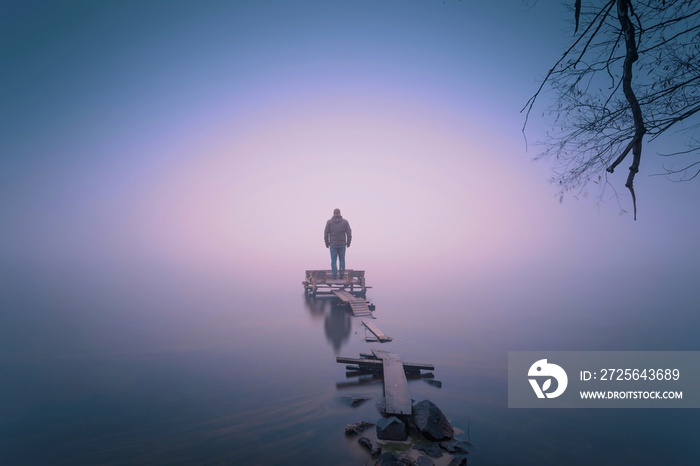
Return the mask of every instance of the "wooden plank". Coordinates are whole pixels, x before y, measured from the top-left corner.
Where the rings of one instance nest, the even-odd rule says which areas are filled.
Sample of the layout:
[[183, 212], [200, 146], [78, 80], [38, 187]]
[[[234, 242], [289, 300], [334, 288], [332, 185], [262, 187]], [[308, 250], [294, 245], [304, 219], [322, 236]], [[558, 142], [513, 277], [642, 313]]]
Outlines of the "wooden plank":
[[351, 302], [350, 305], [354, 316], [361, 317], [371, 317], [372, 314], [365, 302], [359, 303], [355, 302]]
[[402, 360], [398, 354], [379, 350], [373, 350], [373, 354], [382, 359], [383, 365], [384, 392], [385, 400], [385, 410], [387, 414], [397, 414], [410, 415], [412, 411], [412, 403], [408, 389], [407, 381]]
[[355, 296], [348, 292], [344, 290], [334, 290], [333, 293], [335, 295], [345, 303], [350, 304], [352, 311], [355, 316], [363, 317], [372, 316], [371, 311], [367, 305], [366, 300], [363, 298]]
[[359, 300], [363, 300], [362, 298], [358, 298], [353, 295], [350, 293], [344, 290], [334, 290], [333, 293], [334, 294], [340, 299], [344, 302], [350, 302]]
[[380, 329], [371, 322], [363, 320], [362, 324], [375, 335], [380, 342], [392, 341], [392, 338], [383, 333]]
[[[377, 369], [380, 369], [383, 363], [380, 359], [358, 358], [351, 358], [338, 356], [335, 360], [339, 363], [350, 364], [356, 364], [360, 366], [372, 367]], [[434, 366], [430, 364], [418, 363], [403, 362], [403, 365], [406, 370], [435, 370]], [[373, 350], [374, 352], [379, 350]]]

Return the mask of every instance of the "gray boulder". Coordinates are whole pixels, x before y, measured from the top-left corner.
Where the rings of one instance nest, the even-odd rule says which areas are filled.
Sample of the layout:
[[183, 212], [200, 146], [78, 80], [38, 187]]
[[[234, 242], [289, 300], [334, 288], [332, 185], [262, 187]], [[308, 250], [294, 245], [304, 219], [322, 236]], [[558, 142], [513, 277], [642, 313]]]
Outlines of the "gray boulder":
[[349, 436], [352, 435], [356, 435], [373, 426], [374, 424], [364, 421], [351, 424], [347, 424], [345, 427], [345, 435]]
[[365, 437], [360, 437], [362, 438], [358, 439], [358, 443], [366, 448], [370, 451], [372, 458], [377, 458], [380, 456], [381, 452], [381, 447], [377, 446], [376, 448], [372, 443], [372, 442], [369, 438]]
[[416, 461], [416, 466], [435, 466], [435, 463], [431, 460], [425, 456], [419, 456]]
[[401, 453], [398, 458], [401, 465], [404, 466], [435, 466], [435, 463], [429, 458], [421, 454], [415, 450], [409, 450], [409, 451]]
[[386, 452], [381, 454], [378, 459], [374, 464], [374, 466], [403, 466], [397, 455], [392, 452]]
[[467, 457], [465, 456], [457, 456], [452, 459], [448, 465], [449, 466], [467, 466], [468, 462]]
[[428, 400], [424, 400], [413, 405], [413, 413], [412, 418], [417, 428], [423, 436], [430, 440], [437, 441], [448, 440], [452, 438], [454, 434], [454, 429], [441, 411], [438, 406]]
[[429, 442], [431, 443], [419, 444], [414, 446], [415, 449], [423, 452], [427, 455], [433, 458], [440, 458], [443, 454], [441, 448], [437, 442]]
[[370, 398], [351, 396], [344, 396], [340, 398], [341, 402], [351, 407], [355, 407], [359, 406], [366, 401], [370, 399]]
[[473, 445], [469, 442], [464, 440], [459, 440], [454, 438], [449, 440], [440, 442], [440, 446], [450, 453], [465, 454], [469, 453], [469, 447]]
[[404, 441], [408, 436], [408, 430], [406, 424], [395, 416], [387, 418], [382, 418], [376, 422], [376, 426], [377, 438], [381, 440]]

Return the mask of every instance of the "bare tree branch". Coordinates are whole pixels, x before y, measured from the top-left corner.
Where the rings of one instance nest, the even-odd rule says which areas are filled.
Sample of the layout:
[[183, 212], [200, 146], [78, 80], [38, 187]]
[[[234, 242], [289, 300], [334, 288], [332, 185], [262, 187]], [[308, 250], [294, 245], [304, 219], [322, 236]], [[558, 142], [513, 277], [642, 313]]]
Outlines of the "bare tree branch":
[[[644, 137], [655, 140], [674, 128], [679, 128], [677, 136], [700, 126], [700, 4], [697, 0], [607, 0], [599, 4], [592, 0], [572, 0], [574, 8], [574, 35], [570, 44], [549, 71], [521, 111], [525, 113], [523, 129], [524, 134], [532, 112], [545, 87], [552, 89], [557, 97], [543, 115], [552, 127], [538, 144], [543, 148], [536, 159], [544, 158], [550, 161], [561, 196], [568, 193], [576, 196], [585, 192], [589, 182], [603, 188], [609, 184], [601, 181], [601, 175], [610, 174], [631, 152], [632, 160], [625, 185], [631, 194], [636, 219], [637, 203], [634, 183], [641, 166]], [[700, 140], [688, 132], [689, 138], [688, 150], [671, 152], [674, 156], [685, 158], [700, 155]], [[672, 174], [690, 173], [696, 166], [692, 160]], [[694, 179], [695, 175], [682, 178]]]
[[[632, 65], [638, 58], [634, 24], [629, 17], [629, 13], [631, 9], [630, 0], [618, 0], [617, 7], [619, 21], [625, 37], [626, 55], [623, 68], [622, 86], [624, 94], [630, 106], [634, 122], [635, 135], [631, 142], [633, 155], [633, 162], [629, 169], [630, 171], [626, 184], [631, 193], [633, 202], [635, 221], [637, 211], [636, 202], [636, 198], [633, 185], [635, 175], [639, 170], [642, 152], [642, 140], [646, 130], [643, 119], [642, 111], [636, 96], [632, 87], [632, 80], [633, 74]], [[612, 173], [614, 167], [612, 164], [607, 170]]]

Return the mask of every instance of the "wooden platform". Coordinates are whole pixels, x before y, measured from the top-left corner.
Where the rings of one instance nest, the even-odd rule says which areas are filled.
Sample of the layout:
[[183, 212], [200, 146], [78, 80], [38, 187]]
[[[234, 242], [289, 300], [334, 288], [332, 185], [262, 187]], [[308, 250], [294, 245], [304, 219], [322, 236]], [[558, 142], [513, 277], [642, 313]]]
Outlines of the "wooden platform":
[[368, 287], [365, 282], [365, 270], [346, 270], [337, 274], [336, 278], [333, 278], [331, 270], [305, 270], [305, 279], [302, 283], [306, 292], [314, 296], [318, 293], [330, 293], [336, 290], [347, 290], [352, 293], [365, 294]]
[[363, 317], [371, 317], [372, 314], [364, 297], [358, 297], [344, 290], [337, 290], [333, 291], [334, 296], [335, 295], [345, 303], [349, 304], [352, 310], [354, 316]]

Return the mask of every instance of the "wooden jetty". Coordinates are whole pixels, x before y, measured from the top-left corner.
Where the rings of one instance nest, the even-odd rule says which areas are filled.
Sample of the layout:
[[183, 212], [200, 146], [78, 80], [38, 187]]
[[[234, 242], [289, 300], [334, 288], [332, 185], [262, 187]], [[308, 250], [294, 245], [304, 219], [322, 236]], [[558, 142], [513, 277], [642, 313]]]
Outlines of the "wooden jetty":
[[429, 364], [411, 363], [403, 362], [398, 354], [380, 350], [372, 350], [372, 354], [362, 354], [360, 359], [353, 358], [337, 357], [337, 363], [354, 364], [356, 366], [348, 366], [347, 370], [371, 372], [377, 372], [381, 371], [383, 380], [385, 401], [385, 410], [387, 414], [411, 414], [412, 404], [408, 389], [406, 373], [418, 373], [422, 370], [433, 370], [434, 366]]
[[336, 278], [333, 278], [331, 270], [306, 270], [305, 279], [302, 283], [306, 292], [314, 296], [318, 293], [331, 293], [335, 290], [349, 290], [350, 293], [365, 294], [368, 287], [365, 282], [365, 270], [346, 270], [338, 273]]
[[364, 297], [358, 297], [345, 290], [334, 290], [333, 293], [336, 296], [344, 303], [349, 304], [352, 310], [354, 316], [365, 317], [370, 316], [371, 318], [372, 314], [370, 308], [367, 302]]
[[[383, 382], [386, 414], [395, 415], [410, 415], [412, 411], [412, 402], [408, 388], [408, 379], [432, 377], [432, 374], [422, 374], [423, 370], [434, 371], [434, 365], [404, 362], [397, 353], [373, 349], [371, 354], [360, 352], [360, 358], [335, 357], [337, 362], [347, 364], [346, 377], [360, 377], [359, 382], [337, 384], [338, 388], [372, 382], [381, 378]], [[354, 316], [361, 317], [375, 317], [371, 314], [375, 307], [365, 299], [366, 291], [365, 270], [346, 270], [333, 277], [331, 270], [306, 270], [303, 285], [306, 294], [316, 297], [319, 292], [334, 295], [351, 308]], [[392, 338], [388, 336], [369, 320], [362, 320], [362, 325], [377, 338], [366, 338], [366, 341], [392, 342]]]

